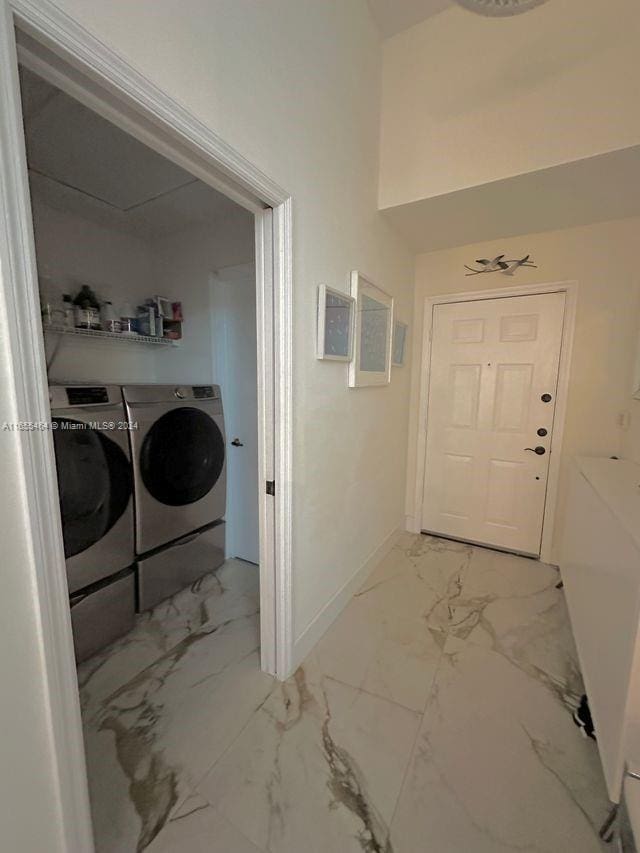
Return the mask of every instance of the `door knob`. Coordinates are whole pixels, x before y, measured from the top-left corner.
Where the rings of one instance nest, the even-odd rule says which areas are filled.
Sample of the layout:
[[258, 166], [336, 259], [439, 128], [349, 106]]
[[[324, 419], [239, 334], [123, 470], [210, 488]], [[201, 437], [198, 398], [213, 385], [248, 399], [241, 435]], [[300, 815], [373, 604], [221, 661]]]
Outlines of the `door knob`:
[[237, 438], [234, 438], [231, 443], [233, 446], [238, 447], [244, 446], [242, 442]]
[[528, 447], [523, 450], [534, 452], [538, 455], [543, 455], [546, 453], [546, 449], [542, 446], [537, 446], [533, 448]]

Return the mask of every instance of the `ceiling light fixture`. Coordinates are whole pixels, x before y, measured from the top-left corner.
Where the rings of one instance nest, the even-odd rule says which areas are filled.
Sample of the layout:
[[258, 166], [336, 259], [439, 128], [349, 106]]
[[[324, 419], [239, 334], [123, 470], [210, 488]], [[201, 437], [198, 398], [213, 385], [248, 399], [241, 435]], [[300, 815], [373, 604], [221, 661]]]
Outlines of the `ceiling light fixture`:
[[481, 15], [493, 17], [503, 17], [517, 15], [528, 11], [547, 1], [545, 0], [455, 0], [459, 5], [471, 11]]

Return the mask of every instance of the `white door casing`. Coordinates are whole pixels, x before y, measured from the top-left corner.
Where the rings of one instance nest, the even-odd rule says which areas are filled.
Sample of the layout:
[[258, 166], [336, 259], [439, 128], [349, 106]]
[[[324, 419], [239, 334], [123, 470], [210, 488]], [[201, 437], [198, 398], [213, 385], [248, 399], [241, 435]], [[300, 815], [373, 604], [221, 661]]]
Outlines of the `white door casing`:
[[[540, 552], [562, 341], [565, 295], [561, 292], [433, 305], [433, 313], [425, 477], [421, 527], [426, 531], [537, 556]], [[544, 448], [543, 456], [527, 449]], [[539, 428], [548, 430], [545, 436], [537, 435]], [[552, 395], [547, 403], [541, 398], [544, 394]]]
[[228, 557], [236, 557], [259, 564], [258, 474], [259, 470], [258, 443], [256, 321], [256, 291], [255, 268], [253, 263], [221, 270], [214, 276], [212, 284], [212, 334], [214, 354], [214, 375], [216, 383], [221, 386], [226, 432], [227, 480], [226, 553]]

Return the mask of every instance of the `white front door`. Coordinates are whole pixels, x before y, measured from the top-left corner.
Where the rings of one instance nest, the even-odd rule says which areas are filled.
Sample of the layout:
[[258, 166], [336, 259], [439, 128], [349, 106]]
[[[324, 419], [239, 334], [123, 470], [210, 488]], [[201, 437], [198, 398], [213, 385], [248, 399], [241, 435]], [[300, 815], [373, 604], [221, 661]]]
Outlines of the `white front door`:
[[227, 469], [226, 553], [228, 557], [237, 557], [257, 564], [259, 560], [258, 479], [257, 351], [255, 266], [250, 264], [222, 269], [213, 280], [212, 301], [213, 318], [212, 327], [215, 381], [221, 386], [227, 443], [226, 449]]
[[540, 553], [565, 304], [564, 292], [538, 295], [507, 297], [437, 305], [433, 308], [432, 339], [427, 430], [427, 445], [422, 530], [433, 533], [532, 555]]

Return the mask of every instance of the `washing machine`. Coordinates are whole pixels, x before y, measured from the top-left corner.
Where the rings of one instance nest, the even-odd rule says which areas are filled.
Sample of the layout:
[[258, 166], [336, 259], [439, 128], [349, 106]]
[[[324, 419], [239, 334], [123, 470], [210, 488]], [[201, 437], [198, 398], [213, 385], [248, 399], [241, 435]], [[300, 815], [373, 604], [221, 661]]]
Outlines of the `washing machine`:
[[224, 516], [226, 509], [226, 463], [224, 421], [220, 388], [214, 385], [129, 385], [122, 388], [127, 417], [131, 427], [129, 432], [134, 482], [135, 530], [135, 548], [137, 556], [138, 602], [139, 610], [146, 610], [204, 574], [217, 568], [224, 560]]
[[64, 545], [76, 658], [79, 663], [133, 627], [135, 611], [133, 484], [125, 414], [120, 387], [113, 385], [51, 385], [49, 389], [52, 429], [56, 463]]

